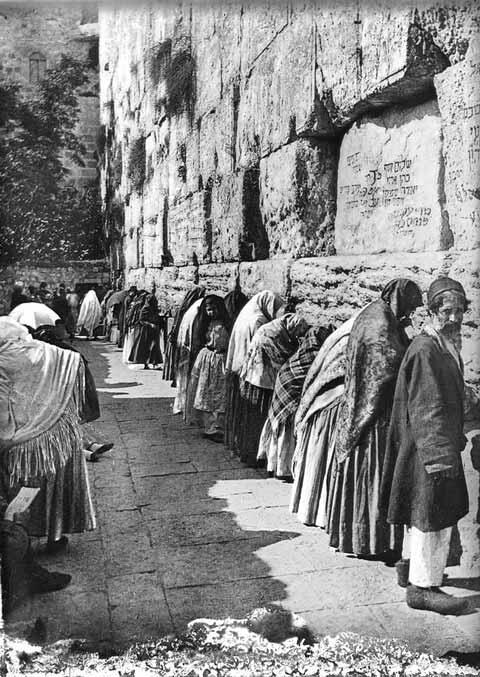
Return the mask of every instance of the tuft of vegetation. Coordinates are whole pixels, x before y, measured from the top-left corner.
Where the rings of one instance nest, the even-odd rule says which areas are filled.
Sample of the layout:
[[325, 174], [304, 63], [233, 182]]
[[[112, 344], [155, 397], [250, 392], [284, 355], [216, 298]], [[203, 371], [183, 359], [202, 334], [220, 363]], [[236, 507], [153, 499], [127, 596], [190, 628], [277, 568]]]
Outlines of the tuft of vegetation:
[[148, 51], [146, 59], [146, 69], [152, 83], [156, 87], [164, 75], [165, 73], [165, 69], [171, 58], [172, 44], [171, 38], [156, 44]]
[[131, 182], [133, 190], [138, 193], [142, 191], [146, 176], [146, 162], [145, 137], [141, 136], [133, 140], [130, 147], [128, 162], [128, 177]]
[[166, 94], [165, 108], [168, 116], [178, 116], [187, 111], [191, 118], [193, 116], [195, 100], [195, 71], [196, 73], [195, 61], [190, 50], [182, 50], [172, 57], [165, 70]]
[[78, 117], [77, 91], [89, 79], [83, 62], [63, 55], [57, 66], [48, 70], [44, 79], [32, 93], [23, 93], [18, 83], [0, 79], [0, 117], [6, 132], [0, 137], [0, 262], [4, 264], [33, 261], [53, 262], [70, 259], [86, 259], [98, 256], [101, 238], [100, 198], [96, 186], [79, 189], [74, 186], [61, 159], [66, 156], [81, 167], [85, 150], [74, 132]]

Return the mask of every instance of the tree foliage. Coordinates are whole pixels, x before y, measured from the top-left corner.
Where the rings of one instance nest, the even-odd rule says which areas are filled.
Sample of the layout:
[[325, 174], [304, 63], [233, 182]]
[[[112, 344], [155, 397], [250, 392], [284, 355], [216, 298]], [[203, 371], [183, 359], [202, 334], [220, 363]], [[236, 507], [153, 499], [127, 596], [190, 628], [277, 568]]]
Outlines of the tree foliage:
[[32, 93], [23, 93], [18, 83], [0, 80], [0, 121], [6, 130], [0, 137], [0, 262], [5, 263], [34, 260], [51, 261], [88, 258], [100, 255], [101, 211], [98, 190], [95, 184], [78, 190], [69, 179], [69, 171], [65, 166], [65, 160], [82, 166], [84, 149], [75, 133], [75, 126], [78, 120], [77, 91], [87, 80], [84, 64], [70, 57], [63, 56], [58, 65], [47, 71], [45, 78]]

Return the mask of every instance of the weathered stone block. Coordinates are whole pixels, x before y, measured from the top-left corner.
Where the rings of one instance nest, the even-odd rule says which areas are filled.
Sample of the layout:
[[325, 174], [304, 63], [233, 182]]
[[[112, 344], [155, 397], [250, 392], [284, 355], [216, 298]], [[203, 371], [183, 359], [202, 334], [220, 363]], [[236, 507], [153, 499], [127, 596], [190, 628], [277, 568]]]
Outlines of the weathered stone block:
[[452, 243], [446, 215], [444, 211], [443, 170], [441, 152], [441, 122], [437, 106], [432, 102], [397, 112], [389, 112], [382, 116], [364, 118], [349, 130], [342, 141], [338, 171], [338, 196], [335, 226], [335, 245], [338, 253], [360, 253], [364, 252], [436, 250], [446, 248]]
[[168, 216], [168, 244], [170, 252], [176, 265], [184, 265], [194, 262], [208, 262], [210, 257], [209, 236], [205, 215], [205, 191], [200, 191], [189, 196], [176, 204], [170, 205]]
[[455, 248], [467, 249], [480, 246], [480, 92], [479, 88], [480, 66], [480, 38], [477, 37], [470, 45], [464, 61], [446, 70], [435, 78], [435, 83], [442, 120], [443, 148], [443, 155], [445, 167], [445, 192], [450, 225], [453, 235]]
[[215, 11], [212, 7], [204, 6], [201, 12], [195, 12], [192, 16], [191, 38], [193, 55], [195, 63], [195, 83], [196, 87], [195, 108], [195, 113], [197, 117], [207, 113], [215, 107], [221, 96], [222, 80], [219, 37], [215, 28]]
[[289, 276], [291, 261], [286, 259], [279, 260], [269, 260], [239, 263], [239, 276], [240, 286], [243, 293], [250, 297], [263, 290], [268, 289], [280, 294], [285, 298], [289, 291]]
[[234, 289], [238, 277], [239, 267], [239, 263], [225, 263], [221, 264], [217, 263], [213, 264], [200, 265], [198, 269], [198, 284], [205, 286], [208, 293], [217, 293], [223, 296]]
[[288, 255], [296, 258], [326, 252], [331, 253], [335, 212], [337, 162], [337, 145], [335, 141], [317, 141], [299, 140], [284, 147], [260, 161], [260, 207], [264, 225], [268, 237], [270, 256], [283, 256]]

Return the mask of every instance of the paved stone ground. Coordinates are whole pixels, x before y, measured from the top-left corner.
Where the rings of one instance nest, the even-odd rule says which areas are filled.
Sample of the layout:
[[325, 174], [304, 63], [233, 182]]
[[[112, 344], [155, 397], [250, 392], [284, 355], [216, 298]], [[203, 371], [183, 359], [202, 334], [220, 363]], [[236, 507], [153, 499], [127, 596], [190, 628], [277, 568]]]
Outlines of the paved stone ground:
[[441, 654], [449, 650], [471, 651], [480, 649], [479, 580], [466, 577], [459, 568], [449, 569], [453, 594], [469, 596], [471, 614], [456, 618], [409, 610], [404, 602], [404, 591], [396, 585], [394, 570], [380, 563], [363, 561], [330, 551], [322, 530], [302, 526], [288, 510], [291, 485], [266, 477], [265, 471], [246, 468], [220, 445], [202, 439], [197, 429], [186, 426], [180, 417], [171, 415], [173, 390], [162, 380], [160, 372], [135, 370], [122, 365], [119, 351], [109, 343], [76, 343], [89, 359], [101, 394], [102, 420], [94, 424], [100, 433], [115, 442], [115, 449], [89, 468], [98, 520], [97, 531], [71, 537], [68, 551], [59, 557], [42, 560], [49, 568], [73, 573], [72, 585], [62, 591], [37, 597], [17, 611], [9, 628], [19, 633], [26, 623], [39, 616], [47, 620], [48, 640], [74, 636], [117, 645], [182, 630], [188, 621], [198, 617], [242, 617], [256, 606], [275, 601], [301, 614], [318, 635], [348, 630], [377, 636], [404, 638], [415, 648]]

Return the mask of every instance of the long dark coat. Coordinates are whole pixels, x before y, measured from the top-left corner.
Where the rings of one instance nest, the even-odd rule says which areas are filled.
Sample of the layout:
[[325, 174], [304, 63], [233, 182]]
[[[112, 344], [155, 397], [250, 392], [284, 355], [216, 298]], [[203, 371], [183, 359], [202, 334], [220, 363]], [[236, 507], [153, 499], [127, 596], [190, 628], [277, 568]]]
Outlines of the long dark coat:
[[[434, 337], [423, 334], [413, 340], [404, 357], [397, 380], [387, 446], [384, 479], [382, 487], [382, 502], [388, 509], [388, 521], [393, 524], [403, 524], [415, 527], [422, 531], [436, 531], [453, 525], [468, 512], [468, 497], [461, 457], [466, 441], [463, 431], [464, 416], [463, 411], [464, 387], [463, 376], [453, 356], [442, 348]], [[435, 479], [435, 470], [448, 470], [452, 477]]]

